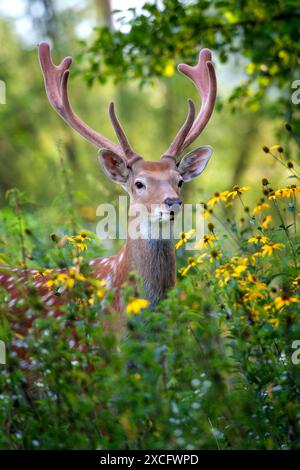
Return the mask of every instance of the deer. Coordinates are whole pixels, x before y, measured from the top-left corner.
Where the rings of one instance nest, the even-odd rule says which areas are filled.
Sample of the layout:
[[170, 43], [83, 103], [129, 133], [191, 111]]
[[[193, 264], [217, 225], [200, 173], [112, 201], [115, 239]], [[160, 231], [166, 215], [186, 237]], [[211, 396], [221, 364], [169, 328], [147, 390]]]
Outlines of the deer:
[[[217, 91], [216, 76], [211, 51], [205, 48], [200, 51], [198, 63], [194, 66], [180, 64], [177, 69], [192, 81], [198, 90], [201, 100], [201, 106], [197, 116], [194, 102], [189, 98], [187, 117], [169, 147], [157, 161], [147, 161], [134, 151], [116, 115], [114, 102], [109, 104], [109, 116], [118, 141], [118, 145], [91, 128], [78, 117], [72, 109], [68, 94], [68, 83], [72, 61], [71, 57], [65, 57], [58, 66], [53, 63], [49, 45], [43, 41], [38, 48], [39, 60], [44, 80], [46, 93], [50, 104], [59, 116], [74, 130], [89, 142], [98, 148], [98, 159], [104, 173], [110, 180], [119, 185], [128, 193], [130, 199], [128, 228], [133, 219], [131, 214], [136, 204], [143, 205], [151, 216], [151, 225], [168, 223], [172, 225], [174, 218], [182, 208], [182, 200], [181, 191], [182, 185], [189, 182], [200, 175], [206, 167], [212, 154], [212, 146], [202, 146], [190, 151], [182, 157], [183, 151], [193, 143], [206, 126], [213, 112]], [[124, 302], [120, 293], [122, 287], [129, 279], [131, 273], [135, 272], [142, 282], [143, 293], [151, 306], [158, 303], [176, 283], [176, 259], [173, 239], [152, 238], [148, 230], [149, 218], [142, 222], [142, 231], [147, 235], [138, 239], [130, 238], [130, 229], [124, 247], [116, 255], [92, 260], [90, 266], [95, 278], [107, 282], [110, 288], [116, 292], [113, 309], [122, 315], [124, 308]], [[0, 285], [4, 286], [10, 295], [9, 307], [13, 308], [24, 289], [28, 273], [35, 276], [34, 285], [44, 301], [48, 313], [55, 314], [55, 309], [63, 303], [62, 297], [57, 298], [45, 285], [46, 279], [35, 270], [12, 268], [6, 266], [0, 273]], [[21, 291], [16, 284], [17, 271], [22, 285]], [[155, 210], [150, 212], [154, 204]]]

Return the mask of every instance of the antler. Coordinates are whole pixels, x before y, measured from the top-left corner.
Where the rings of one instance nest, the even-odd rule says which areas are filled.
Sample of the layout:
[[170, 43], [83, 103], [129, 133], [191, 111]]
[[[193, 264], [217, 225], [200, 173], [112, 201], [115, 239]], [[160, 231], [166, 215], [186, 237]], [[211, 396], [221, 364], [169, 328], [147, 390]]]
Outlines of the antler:
[[126, 136], [121, 126], [114, 113], [114, 105], [110, 104], [110, 115], [114, 129], [119, 140], [120, 146], [114, 143], [91, 128], [80, 119], [73, 111], [69, 101], [67, 88], [70, 69], [72, 62], [72, 57], [65, 57], [58, 66], [54, 65], [51, 58], [50, 48], [47, 43], [43, 42], [39, 45], [39, 59], [44, 78], [46, 92], [50, 103], [57, 113], [64, 119], [66, 123], [80, 134], [87, 140], [100, 148], [106, 148], [124, 157], [131, 163], [136, 159], [141, 157], [134, 153], [129, 144]]
[[127, 165], [131, 165], [136, 161], [140, 159], [142, 159], [142, 157], [135, 153], [131, 147], [128, 140], [126, 135], [117, 118], [115, 112], [114, 102], [111, 102], [109, 106], [109, 112], [110, 118], [112, 123], [119, 142], [127, 159]]
[[[180, 64], [177, 69], [192, 80], [199, 91], [200, 96], [202, 99], [201, 107], [198, 116], [189, 128], [187, 124], [188, 119], [178, 133], [168, 149], [161, 158], [173, 158], [175, 161], [179, 154], [197, 138], [205, 127], [211, 116], [215, 102], [217, 90], [217, 85], [214, 67], [211, 61], [211, 53], [209, 49], [201, 49], [198, 62], [196, 66], [192, 67], [185, 64]], [[185, 134], [184, 139], [181, 136]], [[188, 130], [186, 134], [186, 129]]]
[[167, 151], [162, 157], [163, 159], [168, 158], [175, 160], [178, 154], [178, 150], [183, 147], [182, 146], [193, 124], [195, 116], [195, 106], [193, 101], [189, 98], [188, 103], [189, 108], [187, 117], [183, 125], [177, 134]]

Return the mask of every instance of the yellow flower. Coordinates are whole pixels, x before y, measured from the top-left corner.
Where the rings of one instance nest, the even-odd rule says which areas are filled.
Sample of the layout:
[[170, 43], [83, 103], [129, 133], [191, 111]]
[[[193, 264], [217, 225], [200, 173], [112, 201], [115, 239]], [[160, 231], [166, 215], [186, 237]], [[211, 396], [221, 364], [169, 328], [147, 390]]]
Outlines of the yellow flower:
[[268, 322], [270, 324], [275, 328], [278, 328], [279, 324], [279, 319], [277, 318], [271, 318], [273, 319], [269, 319]]
[[233, 188], [233, 191], [229, 192], [227, 196], [227, 199], [230, 198], [234, 199], [236, 196], [240, 196], [242, 194], [246, 191], [250, 189], [250, 187], [249, 186], [241, 187], [239, 185], [235, 185]]
[[264, 236], [259, 235], [257, 236], [251, 237], [248, 241], [248, 243], [256, 243], [254, 244], [263, 243], [268, 243], [268, 238]]
[[87, 249], [87, 245], [86, 241], [91, 240], [91, 238], [87, 236], [85, 232], [81, 231], [80, 234], [71, 237], [67, 237], [68, 240], [72, 243], [75, 248], [81, 251], [85, 251]]
[[205, 247], [210, 246], [212, 249], [214, 246], [214, 241], [218, 240], [218, 238], [213, 234], [206, 234], [208, 235], [204, 235], [202, 239], [197, 243], [197, 247], [198, 247], [201, 249]]
[[235, 263], [242, 265], [247, 265], [248, 263], [248, 257], [240, 257], [234, 256], [236, 257], [232, 257], [231, 260], [234, 264]]
[[253, 284], [256, 283], [256, 278], [253, 274], [249, 273], [247, 277], [246, 281]]
[[285, 198], [290, 198], [293, 194], [296, 198], [297, 195], [300, 191], [300, 187], [298, 187], [294, 185], [293, 185], [286, 188], [279, 189], [276, 191], [275, 192], [275, 196]]
[[275, 191], [273, 191], [269, 194], [268, 199], [271, 200], [276, 200], [278, 196]]
[[98, 300], [100, 300], [104, 297], [105, 293], [105, 289], [106, 285], [104, 287], [104, 284], [102, 288], [97, 288], [93, 294], [89, 299], [88, 302], [90, 305], [94, 305], [94, 301], [95, 299], [94, 294]]
[[245, 265], [238, 265], [233, 268], [233, 271], [232, 276], [235, 277], [239, 277], [247, 268], [247, 266]]
[[212, 211], [208, 210], [204, 210], [203, 215], [204, 219], [208, 219], [211, 218], [212, 214]]
[[265, 230], [268, 228], [272, 220], [272, 217], [269, 215], [268, 215], [264, 217], [261, 223], [261, 227]]
[[77, 280], [84, 281], [85, 281], [85, 277], [80, 273], [75, 270], [76, 269], [70, 268], [69, 271], [69, 276]]
[[75, 281], [75, 277], [71, 276], [69, 277], [67, 274], [63, 273], [62, 274], [58, 274], [55, 281], [55, 284], [58, 285], [58, 284], [71, 289], [74, 287]]
[[189, 258], [188, 263], [188, 265], [184, 268], [183, 268], [180, 270], [179, 271], [182, 276], [185, 276], [191, 267], [195, 266], [196, 264], [196, 262], [194, 258]]
[[41, 274], [43, 275], [41, 276], [47, 276], [53, 273], [53, 269], [48, 269], [44, 270]]
[[295, 196], [297, 196], [300, 192], [300, 186], [292, 185], [288, 188], [292, 190]]
[[259, 300], [266, 297], [267, 293], [266, 294], [267, 287], [265, 283], [257, 280], [255, 276], [253, 274], [249, 273], [248, 273], [245, 279], [238, 280], [239, 285], [245, 290], [243, 294], [243, 300], [246, 302]]
[[95, 285], [98, 289], [102, 288], [106, 288], [108, 286], [108, 282], [105, 280], [93, 280]]
[[246, 279], [239, 280], [238, 283], [249, 290], [250, 289], [254, 289], [258, 292], [260, 292], [266, 289], [267, 287], [265, 283], [261, 281], [258, 281], [254, 275], [250, 273], [248, 273]]
[[126, 313], [129, 315], [133, 313], [134, 314], [139, 314], [141, 310], [148, 307], [149, 305], [149, 301], [144, 299], [132, 299], [128, 304], [126, 308]]
[[262, 256], [262, 253], [260, 252], [256, 252], [252, 254], [251, 257], [251, 265], [254, 266], [256, 262], [256, 260], [257, 258]]
[[190, 231], [186, 233], [182, 232], [181, 235], [181, 239], [176, 243], [175, 248], [176, 250], [181, 246], [187, 242], [192, 236], [195, 232], [195, 229], [191, 229]]
[[70, 268], [68, 272], [64, 272], [56, 274], [53, 278], [48, 280], [45, 284], [45, 286], [50, 288], [54, 286], [62, 286], [66, 288], [72, 289], [74, 287], [75, 283], [76, 280], [80, 281], [84, 281], [86, 280], [84, 276], [80, 273], [77, 272], [74, 268]]
[[51, 279], [49, 279], [44, 285], [50, 289], [51, 288], [54, 286], [55, 286], [55, 280]]
[[271, 243], [269, 244], [265, 244], [262, 248], [262, 256], [266, 256], [267, 255], [271, 256], [272, 255], [274, 250], [280, 250], [285, 247], [285, 245], [280, 243]]
[[216, 278], [219, 279], [219, 284], [221, 287], [227, 284], [229, 281], [231, 277], [231, 267], [229, 263], [225, 264], [227, 265], [220, 266], [216, 269], [215, 274]]
[[220, 280], [218, 285], [222, 286], [228, 283], [231, 278], [237, 278], [241, 276], [241, 274], [247, 270], [248, 262], [248, 257], [242, 258], [244, 257], [234, 257], [231, 259], [232, 263], [236, 263], [236, 265], [229, 263], [227, 263], [218, 267], [215, 272], [215, 277]]
[[196, 262], [198, 264], [202, 264], [204, 263], [204, 259], [209, 255], [206, 253], [205, 253], [201, 254], [201, 255], [197, 257]]
[[279, 150], [277, 149], [281, 150], [282, 148], [282, 146], [280, 145], [274, 145], [270, 147], [270, 150]]
[[221, 201], [226, 201], [229, 191], [225, 191], [221, 192], [215, 192], [213, 197], [208, 201], [208, 205], [211, 209], [212, 208], [216, 205], [215, 204]]
[[244, 301], [246, 302], [253, 301], [264, 298], [266, 296], [261, 292], [255, 289], [248, 289], [248, 290], [243, 297]]
[[269, 204], [265, 203], [260, 203], [262, 204], [258, 204], [253, 210], [253, 215], [255, 215], [262, 212], [263, 210], [268, 208], [270, 207]]
[[298, 301], [299, 300], [295, 297], [290, 297], [286, 294], [282, 294], [282, 296], [280, 296], [276, 297], [274, 301], [276, 310], [279, 310], [284, 307], [288, 306], [293, 303], [297, 303]]
[[295, 185], [292, 185], [286, 188], [282, 188], [275, 191], [272, 191], [268, 197], [270, 200], [274, 200], [278, 198], [290, 198], [293, 194], [295, 197], [299, 194], [300, 190], [300, 187]]
[[292, 285], [296, 287], [300, 287], [300, 275], [298, 276], [294, 279], [293, 278]]

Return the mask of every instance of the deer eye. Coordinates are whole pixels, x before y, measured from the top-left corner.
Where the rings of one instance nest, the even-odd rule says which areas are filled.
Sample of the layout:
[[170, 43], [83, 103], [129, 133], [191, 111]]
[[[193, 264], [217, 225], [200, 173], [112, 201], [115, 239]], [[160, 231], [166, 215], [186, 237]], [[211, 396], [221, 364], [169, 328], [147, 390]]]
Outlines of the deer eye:
[[183, 180], [179, 180], [178, 185], [178, 187], [182, 187], [184, 181]]
[[135, 184], [136, 188], [140, 189], [145, 188], [145, 186], [142, 182], [138, 181], [136, 181]]

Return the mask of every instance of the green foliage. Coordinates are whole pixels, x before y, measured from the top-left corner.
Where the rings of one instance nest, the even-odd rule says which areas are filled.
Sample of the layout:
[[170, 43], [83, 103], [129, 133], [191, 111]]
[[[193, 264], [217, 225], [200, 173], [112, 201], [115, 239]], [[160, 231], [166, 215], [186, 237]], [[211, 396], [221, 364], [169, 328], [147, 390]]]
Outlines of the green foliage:
[[[173, 76], [177, 59], [193, 64], [200, 47], [210, 47], [220, 63], [245, 68], [244, 82], [233, 90], [230, 101], [237, 114], [232, 118], [224, 106], [203, 136], [215, 148], [215, 157], [200, 184], [185, 195], [185, 201], [198, 202], [210, 191], [217, 191], [206, 204], [207, 237], [200, 241], [201, 248], [188, 258], [180, 246], [177, 252], [180, 268], [177, 285], [156, 308], [140, 310], [132, 297], [132, 286], [123, 288], [127, 306], [134, 302], [139, 314], [128, 313], [123, 334], [110, 327], [117, 318], [112, 308], [112, 294], [91, 275], [87, 261], [108, 252], [93, 234], [96, 204], [90, 201], [91, 194], [97, 200], [113, 200], [119, 193], [95, 170], [96, 153], [74, 136], [48, 106], [35, 49], [23, 44], [9, 22], [1, 20], [1, 78], [7, 84], [7, 104], [1, 107], [1, 160], [0, 187], [2, 195], [0, 217], [0, 264], [47, 270], [52, 288], [67, 287], [68, 299], [55, 317], [36, 290], [33, 279], [29, 278], [29, 290], [14, 306], [7, 291], [0, 285], [0, 337], [7, 345], [7, 365], [0, 365], [0, 449], [300, 449], [299, 420], [300, 365], [292, 362], [293, 342], [300, 339], [299, 300], [299, 238], [297, 230], [299, 188], [290, 187], [299, 180], [299, 169], [291, 163], [291, 153], [299, 154], [299, 107], [290, 103], [291, 82], [299, 77], [299, 1], [193, 1], [166, 0], [145, 4], [141, 12], [131, 9], [132, 18], [124, 17], [122, 31], [97, 28], [91, 41], [76, 43], [75, 27], [80, 20], [76, 12], [57, 12], [42, 29], [53, 41], [55, 62], [67, 54], [77, 54], [83, 46], [81, 69], [88, 84], [112, 77], [117, 81], [135, 79], [145, 85], [142, 93], [132, 84], [114, 90], [111, 85], [101, 91], [95, 87], [87, 93], [78, 80], [70, 83], [72, 104], [80, 116], [90, 123], [100, 122], [101, 133], [114, 138], [104, 110], [109, 97], [116, 97], [126, 130], [140, 153], [154, 160], [167, 148], [185, 114], [183, 100], [195, 91], [191, 84]], [[256, 150], [272, 141], [272, 130], [278, 116], [293, 124], [281, 125], [284, 147], [265, 147], [265, 153]], [[241, 184], [241, 166], [250, 168], [243, 184], [257, 186], [248, 192], [235, 185], [231, 197], [225, 189], [231, 179]], [[56, 267], [66, 269], [65, 276], [55, 277]], [[265, 179], [262, 188], [256, 182], [267, 176], [273, 187]], [[273, 190], [286, 177], [282, 190]], [[82, 226], [87, 239], [78, 234]], [[219, 77], [221, 88], [226, 80]], [[272, 156], [274, 165], [267, 164]]]
[[[0, 449], [300, 449], [299, 416], [300, 369], [298, 364], [292, 362], [293, 341], [300, 338], [298, 260], [299, 242], [296, 230], [296, 202], [299, 189], [296, 185], [274, 191], [265, 178], [262, 187], [263, 197], [252, 210], [245, 206], [244, 198], [248, 193], [248, 188], [235, 186], [231, 192], [216, 193], [207, 203], [208, 230], [193, 257], [188, 259], [182, 252], [179, 282], [166, 299], [153, 309], [127, 313], [127, 324], [122, 334], [113, 327], [117, 317], [111, 306], [113, 294], [92, 277], [87, 261], [95, 255], [96, 241], [89, 232], [67, 238], [62, 234], [52, 234], [46, 248], [38, 251], [39, 240], [36, 247], [34, 265], [43, 272], [45, 266], [76, 266], [63, 274], [56, 275], [50, 271], [49, 287], [67, 286], [67, 300], [60, 308], [60, 314], [55, 317], [32, 285], [28, 295], [20, 300], [25, 317], [10, 304], [10, 298], [2, 287], [0, 294], [0, 337], [7, 344], [7, 363], [0, 372]], [[8, 196], [17, 217], [28, 201], [15, 189]], [[275, 147], [264, 151], [285, 164], [282, 148]], [[128, 286], [124, 291], [125, 302], [130, 302], [133, 288]], [[21, 228], [13, 226], [6, 238], [14, 237]], [[186, 238], [178, 244], [179, 256]], [[298, 179], [296, 167], [289, 169]], [[25, 319], [33, 322], [26, 330]]]
[[84, 75], [89, 84], [97, 79], [103, 82], [111, 75], [118, 81], [135, 78], [144, 82], [156, 77], [170, 76], [174, 73], [175, 62], [179, 59], [190, 64], [194, 63], [200, 47], [208, 47], [216, 54], [221, 63], [233, 63], [233, 58], [239, 60], [243, 57], [247, 75], [242, 85], [237, 86], [232, 93], [230, 100], [236, 108], [246, 103], [254, 112], [261, 108], [263, 99], [269, 91], [276, 89], [281, 91], [281, 98], [276, 97], [276, 106], [272, 109], [276, 115], [286, 112], [286, 119], [290, 119], [293, 112], [297, 113], [297, 108], [290, 105], [291, 83], [299, 77], [299, 62], [300, 48], [298, 39], [300, 30], [299, 21], [300, 15], [299, 2], [275, 0], [270, 8], [270, 1], [245, 0], [209, 1], [197, 0], [190, 2], [182, 0], [165, 0], [160, 3], [145, 3], [141, 10], [130, 9], [131, 15], [122, 18], [120, 22], [127, 32], [111, 31], [106, 27], [97, 28], [92, 42], [88, 41], [84, 53], [85, 62]]

